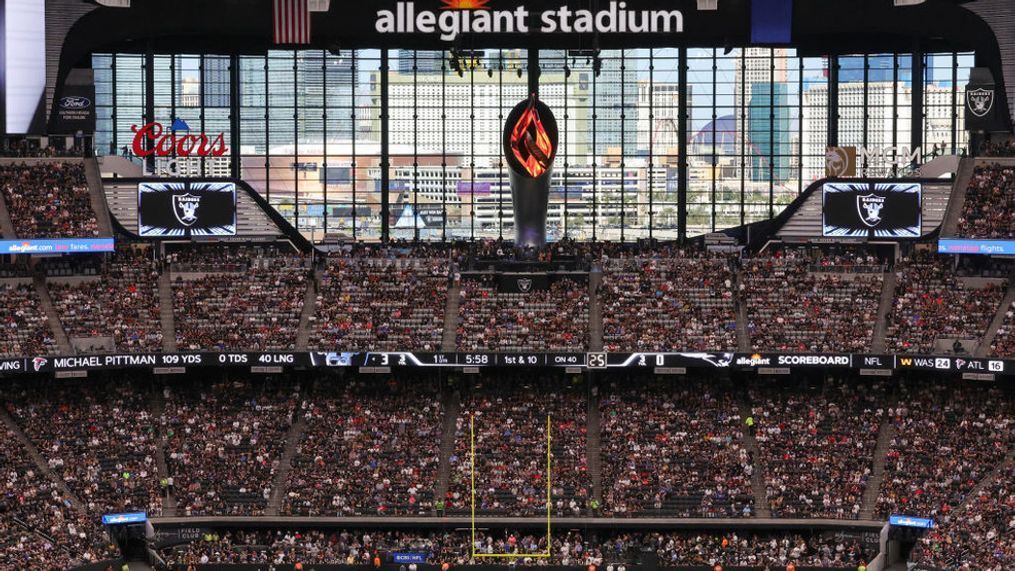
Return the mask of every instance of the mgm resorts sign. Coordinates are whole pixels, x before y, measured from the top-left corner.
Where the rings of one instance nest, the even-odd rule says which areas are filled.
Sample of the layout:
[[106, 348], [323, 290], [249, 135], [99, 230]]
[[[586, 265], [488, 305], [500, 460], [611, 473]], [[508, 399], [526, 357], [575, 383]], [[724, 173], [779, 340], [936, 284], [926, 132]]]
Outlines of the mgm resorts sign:
[[[825, 176], [829, 178], [847, 178], [870, 175], [870, 171], [882, 174], [893, 168], [904, 171], [915, 165], [922, 164], [926, 156], [921, 147], [912, 148], [905, 146], [867, 147], [844, 146], [840, 147], [827, 147], [825, 159]], [[945, 147], [935, 145], [930, 151], [930, 156], [944, 155]]]
[[679, 33], [684, 31], [683, 13], [679, 10], [630, 10], [626, 1], [611, 1], [600, 10], [575, 9], [566, 5], [534, 11], [522, 4], [509, 9], [493, 9], [488, 6], [490, 0], [441, 0], [442, 4], [437, 11], [419, 8], [414, 0], [396, 2], [394, 9], [377, 9], [374, 30], [380, 34], [426, 34], [437, 35], [441, 41], [452, 41], [462, 34], [595, 33], [601, 34], [630, 33], [640, 34], [647, 33], [656, 34]]

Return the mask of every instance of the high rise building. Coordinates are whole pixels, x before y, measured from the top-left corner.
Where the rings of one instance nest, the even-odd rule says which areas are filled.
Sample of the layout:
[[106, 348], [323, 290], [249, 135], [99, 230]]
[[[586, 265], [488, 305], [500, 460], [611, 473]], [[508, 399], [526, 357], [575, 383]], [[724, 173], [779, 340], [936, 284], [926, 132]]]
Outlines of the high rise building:
[[749, 180], [758, 181], [771, 180], [777, 184], [791, 178], [790, 159], [792, 152], [790, 145], [790, 110], [788, 104], [788, 84], [784, 82], [776, 83], [760, 82], [752, 86], [748, 110], [747, 134], [749, 161]]
[[[650, 81], [643, 79], [638, 81], [638, 96], [637, 151], [647, 153], [650, 146], [657, 155], [676, 154], [679, 143], [679, 105], [681, 94], [680, 85], [676, 82]], [[690, 85], [686, 95], [690, 97]]]
[[228, 56], [205, 56], [202, 63], [201, 82], [203, 102], [206, 107], [221, 107], [228, 108], [230, 104], [230, 60]]
[[412, 75], [414, 65], [418, 74], [441, 74], [444, 54], [440, 51], [430, 50], [421, 50], [399, 49], [397, 52], [397, 64], [396, 68], [399, 73], [406, 75]]
[[593, 145], [593, 153], [598, 157], [622, 152], [626, 155], [637, 149], [638, 141], [637, 125], [638, 117], [637, 107], [638, 93], [637, 71], [633, 59], [628, 59], [624, 50], [601, 52], [600, 59], [601, 70], [597, 76], [593, 71], [582, 71], [578, 73], [580, 83], [583, 79], [588, 82], [594, 116], [587, 125], [589, 142]]
[[[911, 69], [907, 55], [903, 61], [900, 55], [898, 71], [895, 70], [896, 56], [891, 54], [867, 56], [866, 66], [868, 83], [879, 82], [892, 82], [896, 80], [908, 86], [912, 81]], [[862, 83], [864, 79], [864, 56], [843, 56], [839, 58], [839, 83], [850, 82], [857, 82]]]
[[770, 179], [769, 166], [775, 171], [770, 175], [776, 183], [790, 178], [788, 159], [784, 159], [778, 156], [789, 152], [790, 116], [787, 107], [788, 101], [787, 66], [788, 56], [786, 48], [745, 48], [740, 51], [740, 56], [736, 62], [734, 93], [737, 148], [745, 148], [750, 158], [744, 165], [748, 180], [765, 181]]

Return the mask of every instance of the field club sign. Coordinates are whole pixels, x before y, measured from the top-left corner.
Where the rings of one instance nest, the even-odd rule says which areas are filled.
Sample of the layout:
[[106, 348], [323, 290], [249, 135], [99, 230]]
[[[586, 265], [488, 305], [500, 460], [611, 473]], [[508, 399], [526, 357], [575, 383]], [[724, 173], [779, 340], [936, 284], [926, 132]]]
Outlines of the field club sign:
[[[376, 12], [375, 30], [382, 34], [438, 34], [442, 41], [452, 41], [460, 34], [475, 33], [479, 34], [530, 33], [530, 11], [522, 4], [510, 10], [492, 10], [487, 5], [490, 0], [442, 0], [443, 4], [439, 11], [417, 10], [414, 1], [399, 1], [394, 10], [380, 10]], [[565, 6], [539, 11], [535, 32], [542, 33], [678, 33], [683, 31], [683, 13], [678, 10], [629, 10], [625, 1], [611, 1], [605, 9], [594, 11]]]

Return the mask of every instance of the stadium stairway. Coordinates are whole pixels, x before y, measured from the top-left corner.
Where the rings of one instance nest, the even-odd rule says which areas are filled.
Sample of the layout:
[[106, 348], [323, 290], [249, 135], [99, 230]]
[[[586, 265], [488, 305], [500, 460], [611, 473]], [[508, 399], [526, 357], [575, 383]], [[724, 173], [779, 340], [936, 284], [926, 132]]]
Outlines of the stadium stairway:
[[456, 350], [456, 344], [458, 316], [461, 286], [460, 281], [451, 280], [448, 288], [444, 321], [444, 327], [442, 339], [442, 351], [453, 352]]
[[93, 210], [95, 214], [101, 236], [113, 236], [113, 232], [109, 208], [106, 199], [105, 190], [102, 181], [97, 160], [93, 157], [84, 160], [85, 173], [88, 184], [91, 204]]
[[590, 302], [589, 321], [589, 351], [598, 352], [603, 350], [603, 331], [602, 306], [598, 297], [598, 292], [603, 279], [602, 269], [596, 268], [589, 275], [589, 298]]
[[[880, 494], [881, 485], [884, 479], [886, 459], [886, 455], [896, 434], [895, 426], [890, 415], [886, 413], [883, 417], [879, 430], [878, 440], [872, 457], [873, 463], [871, 476], [868, 480], [861, 503], [860, 520], [872, 520], [877, 507], [877, 499]], [[894, 408], [897, 403], [896, 397], [891, 397], [885, 408]]]
[[603, 503], [601, 441], [601, 420], [598, 389], [593, 386], [588, 397], [586, 444], [589, 474], [592, 480], [592, 497]]
[[297, 415], [286, 436], [286, 445], [278, 466], [275, 470], [271, 492], [265, 512], [267, 516], [276, 516], [280, 515], [282, 500], [287, 489], [288, 476], [292, 467], [292, 461], [301, 443], [306, 424], [303, 416], [297, 408], [296, 415]]
[[78, 509], [83, 509], [83, 505], [80, 501], [71, 491], [64, 480], [51, 470], [46, 461], [37, 448], [17, 424], [4, 407], [0, 407], [0, 419], [15, 435], [29, 455], [41, 473], [57, 484], [73, 508]]
[[[167, 446], [165, 433], [160, 430], [158, 447], [156, 449], [156, 462], [160, 480], [169, 477], [165, 454], [165, 450]], [[159, 420], [164, 418], [165, 406], [165, 396], [162, 391], [156, 390], [151, 392], [149, 406], [153, 419]], [[177, 507], [175, 497], [170, 492], [163, 502], [163, 517], [172, 517], [177, 515]]]
[[0, 230], [4, 239], [12, 239], [16, 238], [16, 235], [10, 213], [7, 207], [5, 198], [3, 196], [0, 192]]
[[940, 236], [953, 236], [956, 230], [965, 199], [965, 194], [974, 171], [977, 159], [968, 157], [961, 159], [958, 171], [955, 177], [947, 208], [941, 228]]
[[895, 292], [897, 281], [895, 270], [891, 269], [884, 273], [883, 280], [883, 287], [874, 329], [871, 342], [871, 349], [872, 353], [879, 354], [885, 352], [885, 340], [888, 316], [894, 304]]
[[446, 498], [450, 480], [450, 457], [454, 450], [456, 426], [457, 420], [461, 414], [461, 400], [459, 392], [456, 391], [445, 396], [444, 408], [445, 412], [443, 422], [440, 450], [440, 462], [438, 470], [438, 477], [436, 482], [435, 499]]
[[748, 352], [751, 348], [750, 337], [747, 327], [748, 321], [746, 309], [746, 304], [741, 300], [739, 296], [735, 296], [735, 307], [737, 324], [736, 325], [738, 350], [742, 352]]
[[[760, 449], [754, 436], [751, 432], [741, 428], [742, 444], [746, 449], [751, 457], [753, 469], [751, 480], [752, 491], [754, 496], [754, 518], [771, 518], [771, 512], [770, 507], [767, 501], [766, 487], [762, 472]], [[750, 406], [745, 400], [740, 402], [740, 417], [742, 421], [752, 414]]]
[[47, 316], [60, 352], [63, 354], [68, 355], [73, 353], [73, 349], [66, 334], [45, 283], [45, 279], [37, 273], [33, 278], [33, 282], [40, 300], [40, 304]]
[[173, 298], [170, 277], [170, 272], [167, 267], [160, 275], [158, 285], [160, 305], [160, 319], [163, 335], [163, 350], [167, 352], [175, 352], [177, 348], [175, 329], [175, 321], [173, 309]]
[[316, 310], [316, 303], [319, 289], [320, 277], [318, 270], [314, 270], [313, 275], [313, 279], [308, 280], [296, 341], [296, 350], [301, 351], [306, 351], [308, 347], [311, 332], [310, 321], [314, 315]]
[[993, 341], [996, 336], [998, 331], [1003, 325], [1005, 321], [1007, 312], [1015, 300], [1015, 272], [1014, 270], [1008, 279], [1008, 289], [994, 317], [984, 335], [980, 340], [973, 354], [979, 358], [988, 356]]

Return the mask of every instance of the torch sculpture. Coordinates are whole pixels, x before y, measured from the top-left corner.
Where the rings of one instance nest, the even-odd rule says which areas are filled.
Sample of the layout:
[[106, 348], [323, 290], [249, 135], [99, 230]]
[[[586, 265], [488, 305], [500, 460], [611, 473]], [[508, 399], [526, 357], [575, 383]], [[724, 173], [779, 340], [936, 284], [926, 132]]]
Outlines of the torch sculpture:
[[507, 118], [504, 131], [504, 150], [509, 172], [516, 235], [515, 246], [519, 248], [530, 247], [539, 248], [546, 243], [546, 223], [550, 181], [553, 161], [557, 149], [558, 137], [557, 125], [550, 109], [533, 95], [515, 106]]

